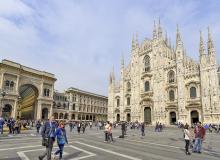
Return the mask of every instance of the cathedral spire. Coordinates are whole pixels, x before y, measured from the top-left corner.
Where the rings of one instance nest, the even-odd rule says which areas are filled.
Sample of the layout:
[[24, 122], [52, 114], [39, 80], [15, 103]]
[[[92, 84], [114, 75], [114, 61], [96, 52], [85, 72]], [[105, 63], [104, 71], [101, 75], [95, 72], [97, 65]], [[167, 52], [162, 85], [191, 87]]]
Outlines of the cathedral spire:
[[136, 46], [135, 43], [135, 39], [134, 34], [133, 32], [132, 41], [132, 50], [134, 50]]
[[208, 54], [213, 54], [213, 53], [215, 50], [213, 42], [210, 31], [210, 29], [208, 26], [208, 46], [207, 44], [208, 50]]
[[154, 20], [154, 24], [153, 35], [153, 39], [156, 40], [157, 38], [157, 29], [155, 21]]
[[181, 49], [183, 46], [183, 44], [181, 38], [178, 24], [177, 23], [177, 27], [176, 40], [176, 48], [180, 47]]
[[217, 64], [216, 55], [215, 49], [214, 46], [213, 40], [211, 36], [211, 33], [209, 27], [208, 28], [208, 45], [207, 43], [208, 48], [208, 52], [209, 60], [210, 64], [215, 65]]
[[205, 54], [205, 48], [204, 41], [202, 33], [202, 31], [200, 31], [200, 49], [199, 47], [200, 56], [201, 56]]
[[124, 54], [122, 52], [121, 63], [121, 68], [124, 68]]
[[159, 17], [158, 24], [158, 38], [161, 39], [163, 35], [162, 36], [163, 33], [162, 28], [160, 23], [160, 19]]
[[136, 32], [136, 40], [135, 41], [136, 47], [139, 47], [138, 36], [138, 32]]
[[168, 47], [169, 45], [167, 33], [167, 30], [165, 33], [165, 42]]

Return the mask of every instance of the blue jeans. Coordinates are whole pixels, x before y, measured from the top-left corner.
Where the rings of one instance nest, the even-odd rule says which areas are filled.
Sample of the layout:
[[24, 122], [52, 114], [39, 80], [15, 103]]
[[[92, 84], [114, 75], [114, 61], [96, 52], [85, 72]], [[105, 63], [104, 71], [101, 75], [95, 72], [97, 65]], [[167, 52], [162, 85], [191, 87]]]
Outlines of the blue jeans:
[[61, 159], [63, 154], [64, 144], [60, 144], [58, 146], [59, 148], [55, 153], [56, 156], [59, 152], [60, 155], [59, 158]]
[[195, 142], [193, 150], [195, 152], [201, 152], [202, 144], [202, 138], [195, 138]]

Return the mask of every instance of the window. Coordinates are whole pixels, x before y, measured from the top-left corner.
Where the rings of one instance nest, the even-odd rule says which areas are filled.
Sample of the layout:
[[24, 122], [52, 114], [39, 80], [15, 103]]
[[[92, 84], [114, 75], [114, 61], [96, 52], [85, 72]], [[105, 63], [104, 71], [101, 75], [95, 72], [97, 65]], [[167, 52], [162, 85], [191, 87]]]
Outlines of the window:
[[127, 90], [128, 92], [131, 91], [131, 86], [130, 82], [127, 82]]
[[14, 82], [12, 80], [10, 83], [10, 88], [13, 88], [14, 86]]
[[149, 81], [146, 81], [145, 84], [145, 92], [146, 92], [150, 90], [150, 86]]
[[130, 97], [128, 97], [127, 100], [127, 106], [131, 105], [130, 104]]
[[191, 87], [190, 90], [190, 98], [196, 98], [197, 97], [196, 92], [196, 88], [195, 87]]
[[174, 71], [170, 70], [172, 71], [169, 71], [168, 76], [168, 82], [171, 83], [175, 82], [175, 75]]
[[120, 99], [117, 99], [117, 107], [121, 106], [120, 105]]
[[75, 110], [75, 104], [73, 104], [73, 110]]
[[5, 81], [5, 86], [8, 87], [10, 86], [10, 81], [8, 80]]
[[145, 72], [149, 72], [150, 70], [150, 57], [149, 56], [145, 56], [144, 61], [144, 70]]
[[45, 88], [44, 91], [44, 96], [49, 97], [50, 93], [50, 90]]
[[172, 90], [170, 90], [169, 93], [169, 99], [170, 101], [174, 101], [175, 97], [174, 91]]

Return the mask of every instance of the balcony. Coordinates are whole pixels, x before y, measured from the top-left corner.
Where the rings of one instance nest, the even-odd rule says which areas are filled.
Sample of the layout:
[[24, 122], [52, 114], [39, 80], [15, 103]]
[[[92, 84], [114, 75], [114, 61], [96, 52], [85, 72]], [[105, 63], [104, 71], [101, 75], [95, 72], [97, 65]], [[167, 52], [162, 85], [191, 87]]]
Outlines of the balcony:
[[188, 98], [187, 101], [186, 107], [188, 108], [197, 106], [201, 106], [201, 101], [200, 97], [195, 97], [197, 98]]
[[166, 102], [167, 106], [177, 106], [178, 104], [177, 99], [176, 99], [173, 101], [167, 100]]
[[153, 97], [153, 90], [149, 90], [149, 91], [144, 92], [146, 91], [141, 91], [141, 98], [148, 98]]
[[154, 75], [150, 72], [152, 71], [146, 71], [142, 72], [141, 80], [142, 79], [144, 79], [146, 77], [152, 77]]

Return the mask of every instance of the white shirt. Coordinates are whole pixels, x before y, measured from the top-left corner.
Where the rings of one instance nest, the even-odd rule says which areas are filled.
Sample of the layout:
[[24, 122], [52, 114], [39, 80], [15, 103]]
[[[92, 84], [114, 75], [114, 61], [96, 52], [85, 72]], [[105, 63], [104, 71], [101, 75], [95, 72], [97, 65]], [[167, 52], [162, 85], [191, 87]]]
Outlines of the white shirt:
[[184, 139], [186, 140], [190, 140], [189, 136], [187, 136], [191, 134], [190, 133], [188, 129], [184, 129], [184, 136], [185, 134]]

